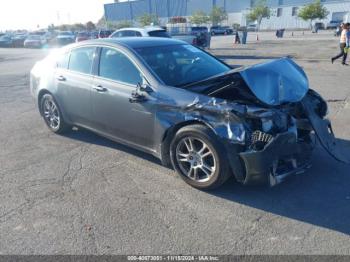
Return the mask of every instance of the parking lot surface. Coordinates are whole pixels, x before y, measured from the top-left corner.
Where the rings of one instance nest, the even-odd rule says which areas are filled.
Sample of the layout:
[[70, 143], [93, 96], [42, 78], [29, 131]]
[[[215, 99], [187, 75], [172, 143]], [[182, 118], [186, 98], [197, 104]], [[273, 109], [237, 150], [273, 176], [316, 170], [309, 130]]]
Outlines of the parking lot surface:
[[[157, 159], [82, 130], [75, 130], [63, 136], [51, 134], [40, 117], [29, 93], [29, 71], [36, 61], [44, 57], [51, 50], [0, 49], [0, 254], [238, 254], [350, 254], [350, 167], [334, 160], [319, 147], [313, 155], [313, 167], [305, 174], [293, 177], [277, 187], [244, 187], [231, 180], [218, 190], [210, 192], [202, 192], [186, 185], [172, 170], [162, 167]], [[290, 31], [284, 39], [276, 40], [272, 33], [261, 33], [257, 42], [255, 33], [250, 35], [248, 46], [233, 46], [233, 36], [213, 37], [211, 52], [232, 65], [249, 65], [284, 56], [290, 56], [304, 68], [310, 79], [311, 86], [328, 100], [330, 107], [330, 116], [337, 134], [350, 149], [350, 68], [330, 63], [330, 57], [338, 52], [338, 41], [329, 31], [317, 35], [296, 33], [292, 38]]]

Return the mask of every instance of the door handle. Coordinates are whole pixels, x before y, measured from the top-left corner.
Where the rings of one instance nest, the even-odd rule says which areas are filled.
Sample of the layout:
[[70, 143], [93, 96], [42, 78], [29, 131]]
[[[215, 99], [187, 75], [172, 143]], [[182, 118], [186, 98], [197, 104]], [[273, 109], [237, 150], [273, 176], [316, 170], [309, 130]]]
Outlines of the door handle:
[[58, 76], [57, 79], [59, 81], [66, 81], [66, 78], [63, 76]]
[[100, 85], [96, 86], [95, 86], [92, 88], [98, 92], [104, 92], [108, 91], [108, 89]]

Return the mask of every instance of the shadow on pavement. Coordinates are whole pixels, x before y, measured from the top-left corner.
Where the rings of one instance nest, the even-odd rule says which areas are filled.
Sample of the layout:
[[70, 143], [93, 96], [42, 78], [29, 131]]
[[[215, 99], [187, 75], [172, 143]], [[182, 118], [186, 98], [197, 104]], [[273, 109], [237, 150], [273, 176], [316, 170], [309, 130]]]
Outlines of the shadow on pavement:
[[256, 51], [256, 49], [255, 48], [239, 47], [241, 45], [235, 45], [234, 47], [230, 48], [213, 48], [209, 50], [212, 51], [215, 53], [217, 51], [232, 51], [230, 52], [239, 50], [246, 51]]
[[[312, 161], [313, 167], [304, 174], [291, 177], [283, 183], [273, 188], [265, 186], [244, 186], [235, 182], [231, 179], [219, 189], [207, 193], [221, 198], [278, 215], [332, 230], [338, 231], [345, 234], [350, 235], [350, 165], [346, 165], [338, 162], [328, 155], [323, 148], [317, 147], [314, 153]], [[77, 131], [73, 131], [64, 136], [68, 138], [88, 143], [111, 148], [139, 157], [155, 164], [161, 165], [161, 161], [150, 155], [101, 137], [87, 130], [80, 129]], [[350, 141], [340, 140], [341, 144], [350, 150]]]
[[[323, 148], [318, 147], [315, 151], [312, 160], [313, 167], [304, 174], [290, 177], [287, 181], [273, 188], [261, 186], [252, 187], [248, 187], [235, 183], [232, 179], [221, 188], [216, 191], [211, 193], [216, 196], [222, 198], [281, 216], [300, 221], [346, 234], [350, 236], [350, 165], [343, 164], [335, 160], [327, 154]], [[350, 149], [350, 141], [341, 140], [341, 143]]]
[[72, 130], [72, 131], [65, 134], [64, 135], [65, 137], [82, 142], [96, 145], [110, 148], [118, 150], [141, 158], [155, 164], [162, 165], [160, 160], [152, 155], [143, 152], [121, 144], [108, 139], [98, 135], [94, 133], [84, 129], [79, 129], [77, 130]]

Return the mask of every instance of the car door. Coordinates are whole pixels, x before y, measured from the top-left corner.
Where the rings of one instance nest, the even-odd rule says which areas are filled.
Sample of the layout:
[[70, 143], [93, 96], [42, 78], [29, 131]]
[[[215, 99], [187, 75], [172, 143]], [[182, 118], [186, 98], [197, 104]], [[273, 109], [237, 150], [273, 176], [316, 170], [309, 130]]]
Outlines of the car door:
[[62, 61], [60, 61], [56, 72], [56, 79], [57, 93], [63, 109], [69, 117], [69, 119], [72, 123], [89, 126], [91, 123], [91, 86], [93, 81], [92, 68], [96, 47], [88, 46], [76, 48], [67, 53], [62, 57]]
[[114, 48], [102, 47], [99, 53], [99, 65], [97, 75], [94, 80], [92, 92], [92, 111], [96, 129], [108, 135], [132, 144], [140, 146], [146, 149], [153, 149], [154, 108], [155, 92], [145, 93], [144, 91], [142, 99], [131, 102], [130, 99], [137, 88], [137, 84], [145, 81], [139, 69], [131, 59], [123, 52]]

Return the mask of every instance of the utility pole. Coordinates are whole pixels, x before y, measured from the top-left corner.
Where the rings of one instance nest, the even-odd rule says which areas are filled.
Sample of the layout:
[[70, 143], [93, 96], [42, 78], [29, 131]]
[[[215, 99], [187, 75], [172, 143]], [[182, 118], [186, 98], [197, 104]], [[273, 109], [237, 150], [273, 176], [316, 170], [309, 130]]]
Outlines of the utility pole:
[[134, 19], [132, 4], [130, 0], [128, 0], [130, 11], [130, 15], [132, 23]]

